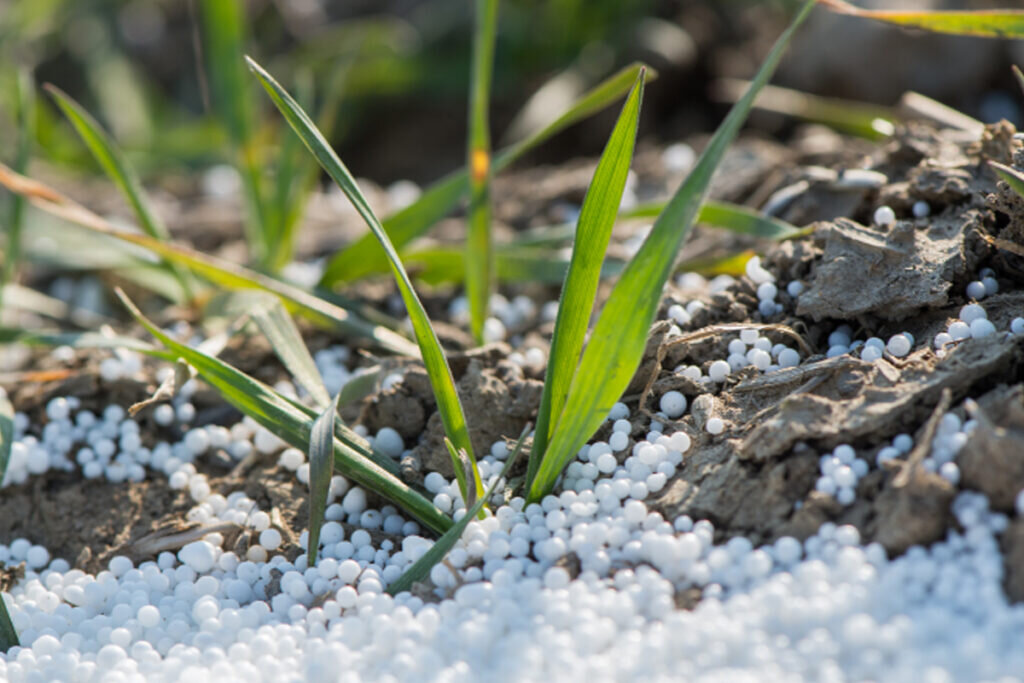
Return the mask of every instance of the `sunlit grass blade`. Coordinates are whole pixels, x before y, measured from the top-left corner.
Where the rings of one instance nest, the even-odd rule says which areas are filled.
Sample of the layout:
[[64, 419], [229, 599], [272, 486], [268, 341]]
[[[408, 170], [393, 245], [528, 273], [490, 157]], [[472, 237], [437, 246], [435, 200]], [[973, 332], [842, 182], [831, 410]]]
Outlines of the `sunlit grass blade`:
[[1018, 66], [1012, 65], [1012, 70], [1018, 84], [1024, 93], [1024, 74]]
[[[532, 283], [561, 284], [564, 280], [570, 262], [551, 248], [520, 248], [514, 244], [501, 244], [495, 246], [496, 278], [501, 283]], [[420, 249], [402, 255], [409, 271], [417, 281], [430, 285], [461, 284], [465, 277], [465, 267], [464, 250], [453, 246], [439, 246]], [[602, 277], [614, 276], [621, 272], [623, 264], [620, 260], [607, 258], [602, 266]]]
[[137, 218], [139, 225], [146, 233], [155, 238], [166, 240], [170, 238], [168, 230], [152, 208], [135, 171], [129, 164], [116, 144], [96, 120], [77, 102], [60, 89], [50, 83], [44, 86], [103, 170], [129, 203]]
[[989, 161], [988, 163], [1007, 184], [1024, 200], [1024, 173], [1013, 168], [997, 162]]
[[[14, 408], [4, 394], [0, 393], [0, 486], [4, 480], [10, 456], [14, 435]], [[0, 591], [0, 653], [5, 653], [12, 647], [19, 645], [18, 637], [5, 603], [2, 591]]]
[[12, 171], [9, 167], [0, 163], [0, 183], [12, 191], [28, 198], [37, 207], [49, 213], [99, 234], [142, 247], [161, 257], [186, 267], [199, 276], [228, 289], [265, 291], [281, 298], [289, 309], [300, 313], [318, 325], [371, 340], [380, 347], [402, 355], [419, 355], [417, 347], [404, 337], [386, 328], [366, 322], [348, 311], [295, 286], [191, 249], [160, 241], [146, 235], [119, 230], [107, 221], [49, 187]]
[[231, 141], [242, 182], [247, 209], [246, 235], [251, 257], [256, 263], [265, 264], [269, 258], [266, 208], [262, 188], [262, 177], [255, 136], [256, 127], [253, 98], [243, 60], [247, 29], [246, 10], [244, 0], [206, 0], [198, 3], [204, 38], [203, 49], [207, 61], [210, 78], [212, 104]]
[[[896, 113], [889, 108], [855, 101], [817, 96], [792, 89], [769, 85], [765, 87], [755, 104], [755, 108], [826, 125], [836, 130], [872, 140], [886, 139], [894, 133]], [[718, 98], [730, 102], [738, 101], [750, 83], [739, 79], [724, 79], [714, 84], [714, 91]]]
[[[300, 175], [299, 170], [309, 159], [299, 140], [282, 128], [280, 132], [282, 138], [278, 141], [279, 151], [275, 168], [273, 182], [266, 201], [266, 239], [270, 253], [269, 262], [275, 264], [275, 270], [287, 264], [291, 259], [291, 245], [284, 243], [285, 223], [291, 210], [292, 197]], [[313, 75], [309, 70], [302, 68], [295, 74], [297, 98], [305, 107], [312, 109], [314, 97]]]
[[[22, 70], [16, 75], [14, 99], [15, 118], [18, 129], [16, 154], [13, 167], [20, 173], [26, 172], [31, 155], [35, 132], [36, 107], [34, 83], [30, 72]], [[21, 234], [24, 218], [25, 200], [19, 195], [15, 195], [12, 199], [7, 217], [5, 250], [0, 268], [0, 313], [3, 307], [3, 288], [7, 283], [12, 281], [21, 258]]]
[[2, 592], [0, 592], [0, 653], [6, 653], [11, 647], [15, 647], [20, 645], [17, 634], [10, 617]]
[[546, 451], [557, 416], [561, 414], [567, 394], [577, 368], [594, 305], [602, 266], [619, 209], [633, 155], [643, 94], [645, 71], [641, 69], [602, 154], [581, 207], [571, 260], [561, 294], [532, 449], [528, 465], [527, 482], [532, 481]]
[[309, 393], [317, 407], [322, 409], [330, 403], [330, 397], [315, 363], [306, 346], [300, 332], [278, 297], [269, 295], [257, 295], [260, 300], [250, 308], [250, 316], [270, 342], [271, 346], [293, 378]]
[[691, 230], [706, 196], [713, 175], [726, 150], [740, 130], [760, 89], [769, 81], [796, 29], [806, 18], [815, 4], [814, 0], [808, 0], [768, 55], [743, 98], [733, 107], [712, 138], [696, 165], [658, 219], [638, 252], [626, 267], [612, 291], [597, 321], [574, 376], [563, 411], [552, 418], [555, 423], [547, 451], [529, 488], [528, 500], [535, 502], [551, 491], [564, 468], [602, 423], [631, 380], [641, 360], [650, 326], [656, 315], [664, 285], [671, 273], [679, 249]]
[[346, 195], [383, 247], [410, 318], [423, 362], [429, 376], [446, 434], [456, 447], [465, 451], [470, 457], [474, 481], [467, 483], [463, 474], [457, 470], [461, 492], [466, 500], [469, 486], [474, 486], [478, 496], [484, 494], [460, 399], [449, 367], [435, 332], [398, 254], [351, 174], [309, 118], [282, 87], [259, 65], [249, 58], [249, 64], [282, 114], [328, 174]]
[[10, 457], [14, 436], [14, 411], [12, 405], [3, 392], [0, 392], [0, 486], [3, 483]]
[[492, 241], [490, 195], [491, 157], [489, 119], [489, 99], [493, 68], [495, 39], [497, 23], [497, 0], [476, 0], [469, 108], [469, 125], [467, 147], [467, 166], [470, 171], [470, 192], [468, 212], [468, 232], [466, 246], [466, 290], [470, 314], [470, 330], [479, 345], [483, 343], [483, 328], [488, 312], [490, 295], [493, 287], [494, 254]]
[[[316, 418], [299, 409], [295, 404], [261, 382], [237, 370], [219, 359], [175, 341], [147, 319], [119, 289], [119, 297], [138, 322], [171, 353], [191, 365], [204, 380], [221, 394], [226, 401], [289, 444], [308, 452], [312, 427]], [[374, 462], [368, 453], [358, 451], [335, 438], [334, 447], [334, 465], [339, 472], [367, 489], [393, 501], [429, 528], [442, 533], [450, 527], [452, 521], [429, 501], [398, 478]]]
[[429, 575], [433, 567], [441, 561], [459, 540], [471, 521], [476, 518], [519, 457], [529, 431], [528, 425], [521, 435], [513, 451], [509, 456], [498, 477], [481, 498], [477, 499], [464, 516], [433, 544], [430, 549], [398, 578], [387, 587], [388, 594], [395, 595], [411, 589], [415, 583], [425, 580]]
[[916, 28], [933, 32], [984, 37], [1005, 38], [1024, 38], [1024, 10], [907, 11], [893, 10], [869, 10], [858, 8], [843, 0], [817, 0], [820, 4], [836, 12], [885, 22], [908, 28]]
[[[763, 215], [755, 210], [731, 203], [708, 200], [701, 207], [694, 222], [736, 233], [769, 239], [782, 240], [800, 236], [804, 231], [783, 220]], [[656, 202], [638, 206], [622, 214], [622, 218], [658, 217], [664, 210], [669, 202]]]
[[311, 431], [309, 447], [309, 517], [307, 554], [309, 566], [316, 566], [320, 532], [324, 519], [328, 495], [333, 471], [334, 425], [340, 394], [338, 394], [323, 410], [314, 423]]
[[40, 347], [50, 347], [67, 346], [77, 349], [125, 349], [152, 355], [158, 349], [147, 343], [130, 337], [120, 336], [110, 336], [94, 332], [68, 332], [40, 330], [29, 330], [24, 328], [0, 326], [0, 344], [17, 343]]
[[[625, 95], [633, 85], [641, 69], [647, 67], [640, 63], [634, 63], [622, 69], [597, 85], [582, 96], [567, 110], [542, 129], [496, 153], [491, 166], [492, 175], [501, 172], [525, 154], [568, 127], [597, 113]], [[383, 228], [395, 246], [400, 249], [416, 238], [424, 234], [439, 220], [452, 211], [469, 193], [469, 173], [463, 168], [444, 177], [427, 188], [416, 202], [383, 221]], [[366, 234], [332, 257], [328, 263], [319, 285], [327, 289], [344, 282], [350, 282], [386, 267], [386, 259], [372, 234]], [[648, 67], [647, 79], [652, 81], [656, 73]]]
[[[273, 200], [273, 230], [268, 240], [270, 247], [268, 266], [271, 272], [277, 272], [291, 261], [294, 255], [296, 230], [300, 224], [309, 200], [317, 186], [320, 170], [320, 166], [310, 159], [297, 136], [291, 135], [284, 129], [285, 139], [281, 141], [280, 161], [276, 169], [276, 190]], [[333, 70], [317, 120], [326, 137], [330, 137], [335, 126], [347, 76], [351, 63], [343, 63]]]
[[[113, 140], [93, 117], [76, 101], [51, 83], [45, 87], [101, 167], [129, 203], [142, 230], [153, 238], [165, 241], [171, 239], [167, 228], [153, 209], [137, 175]], [[190, 289], [187, 275], [174, 265], [169, 263], [181, 282], [182, 287], [187, 293]]]
[[15, 284], [9, 284], [3, 287], [3, 293], [6, 304], [9, 308], [17, 309], [59, 321], [68, 321], [83, 328], [96, 327], [102, 324], [115, 323], [114, 319], [93, 310], [74, 305], [65, 301], [45, 294], [37, 290]]
[[706, 277], [713, 277], [719, 275], [729, 275], [735, 277], [740, 277], [745, 273], [747, 261], [757, 254], [752, 250], [744, 250], [739, 252], [717, 257], [687, 259], [677, 264], [674, 273], [690, 272], [699, 274]]

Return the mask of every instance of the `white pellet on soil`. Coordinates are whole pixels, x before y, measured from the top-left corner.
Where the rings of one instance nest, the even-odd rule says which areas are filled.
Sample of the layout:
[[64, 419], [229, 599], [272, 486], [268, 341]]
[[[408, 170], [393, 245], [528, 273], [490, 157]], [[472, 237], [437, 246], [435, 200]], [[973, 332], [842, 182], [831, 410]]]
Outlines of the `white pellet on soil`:
[[[393, 598], [382, 589], [432, 545], [414, 532], [376, 546], [368, 533], [358, 528], [348, 536], [337, 521], [324, 525], [322, 558], [316, 568], [307, 568], [304, 554], [291, 563], [276, 553], [282, 534], [259, 517], [259, 543], [242, 559], [207, 537], [135, 567], [126, 557], [115, 557], [106, 571], [91, 577], [21, 539], [0, 548], [3, 561], [26, 562], [26, 576], [12, 590], [8, 606], [25, 645], [0, 657], [0, 676], [7, 680], [369, 680], [515, 680], [549, 678], [716, 680], [915, 680], [922, 671], [938, 681], [1015, 676], [1024, 666], [1024, 656], [1010, 635], [1024, 626], [1024, 607], [1010, 607], [1003, 596], [998, 538], [1006, 517], [990, 512], [983, 496], [965, 491], [953, 505], [962, 528], [928, 549], [918, 547], [891, 562], [879, 545], [862, 546], [856, 528], [828, 523], [803, 543], [787, 536], [758, 549], [740, 536], [723, 546], [713, 545], [714, 525], [684, 517], [667, 521], [646, 506], [647, 491], [672, 474], [693, 443], [683, 431], [639, 441], [621, 464], [599, 441], [579, 460], [613, 458], [612, 477], [592, 479], [580, 472], [589, 485], [526, 507], [517, 497], [486, 520], [473, 522], [445, 564], [432, 573], [440, 603], [403, 593]], [[254, 503], [238, 492], [225, 498], [210, 493], [190, 517], [257, 520]], [[822, 468], [841, 491], [855, 486], [864, 460], [846, 445], [823, 457]], [[970, 427], [951, 413], [942, 419], [930, 460], [954, 455], [956, 437]], [[704, 596], [692, 611], [675, 608], [673, 595], [687, 588], [699, 588]], [[576, 580], [557, 562], [572, 550], [583, 569]], [[369, 513], [365, 495], [339, 513], [364, 520]], [[427, 488], [456, 493], [455, 484], [432, 472]], [[617, 408], [612, 433], [628, 435], [627, 412]], [[890, 447], [902, 458], [913, 443], [901, 435]], [[490, 472], [496, 460], [485, 457], [480, 466]], [[280, 592], [267, 595], [274, 576]]]
[[[25, 576], [4, 595], [23, 644], [0, 656], [0, 681], [344, 680], [444, 681], [605, 680], [831, 680], [928, 681], [1017, 680], [1024, 666], [1018, 635], [1024, 631], [1024, 606], [1006, 603], [999, 540], [1009, 521], [977, 493], [961, 491], [951, 507], [959, 523], [942, 541], [890, 560], [879, 544], [863, 544], [856, 528], [827, 523], [804, 542], [787, 536], [759, 548], [741, 536], [716, 546], [713, 523], [684, 516], [666, 520], [653, 504], [697, 446], [715, 441], [729, 426], [722, 417], [708, 417], [703, 434], [671, 430], [693, 400], [675, 389], [651, 398], [661, 412], [653, 422], [615, 403], [603, 439], [585, 446], [567, 469], [556, 493], [528, 507], [520, 497], [496, 506], [492, 517], [472, 522], [423, 592], [391, 596], [383, 590], [433, 545], [396, 507], [378, 502], [341, 476], [332, 479], [318, 565], [308, 568], [306, 555], [285, 559], [286, 533], [244, 492], [215, 492], [195, 464], [221, 450], [238, 460], [254, 452], [271, 454], [284, 469], [308, 479], [306, 456], [246, 419], [231, 427], [189, 427], [195, 417], [189, 390], [151, 413], [168, 438], [145, 447], [137, 424], [115, 405], [96, 416], [68, 397], [50, 400], [42, 429], [19, 413], [6, 485], [18, 484], [52, 468], [115, 481], [162, 477], [196, 501], [186, 519], [202, 526], [231, 522], [247, 528], [253, 541], [244, 552], [226, 549], [221, 533], [211, 533], [136, 566], [127, 557], [114, 557], [106, 570], [90, 576], [23, 538], [0, 546], [0, 563], [25, 563]], [[913, 450], [913, 437], [901, 433], [875, 452], [843, 444], [820, 456], [816, 489], [848, 507], [871, 468], [895, 466]], [[712, 389], [742, 367], [769, 373], [801, 364], [798, 351], [751, 328], [726, 340], [730, 358], [676, 369]], [[957, 459], [976, 424], [951, 411], [942, 417], [922, 466], [959, 485]], [[915, 341], [907, 333], [856, 341], [849, 326], [840, 326], [827, 340], [836, 355], [854, 352], [866, 360], [912, 353]], [[980, 305], [966, 308], [934, 341], [951, 344], [994, 327]], [[430, 471], [423, 482], [437, 506], [458, 516], [466, 511], [456, 482]], [[333, 394], [350, 378], [347, 348], [318, 351], [315, 360]], [[515, 300], [493, 306], [494, 321], [505, 330], [541, 313]], [[496, 480], [510, 447], [499, 440], [478, 463], [485, 484]], [[747, 266], [762, 303], [779, 295], [771, 275], [756, 262]], [[386, 426], [372, 436], [379, 451], [401, 457], [406, 444], [397, 431]], [[676, 608], [676, 596], [695, 588], [702, 596], [692, 610]], [[676, 304], [668, 318], [683, 326], [699, 308]], [[565, 569], [570, 552], [579, 560], [578, 577]], [[1013, 334], [1024, 334], [1024, 318], [1010, 324]], [[118, 373], [139, 370], [119, 357]], [[1015, 502], [1024, 515], [1024, 491]]]
[[888, 227], [894, 224], [896, 220], [895, 214], [892, 208], [888, 206], [881, 206], [874, 211], [873, 220], [876, 225], [883, 227]]

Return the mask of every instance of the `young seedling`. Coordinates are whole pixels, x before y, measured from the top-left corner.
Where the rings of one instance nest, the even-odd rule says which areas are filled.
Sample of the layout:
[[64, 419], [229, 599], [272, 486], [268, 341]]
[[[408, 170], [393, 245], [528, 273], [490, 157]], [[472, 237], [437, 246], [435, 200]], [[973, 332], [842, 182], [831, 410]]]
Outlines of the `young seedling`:
[[[616, 216], [632, 156], [645, 72], [641, 68], [599, 164], [582, 209], [573, 256], [563, 292], [527, 480], [529, 501], [537, 501], [550, 492], [570, 459], [602, 423], [614, 402], [620, 397], [639, 364], [664, 285], [672, 271], [677, 251], [692, 227], [707, 194], [713, 172], [747, 116], [760, 89], [766, 85], [790, 39], [816, 2], [808, 0], [767, 58], [744, 97], [735, 106], [716, 133], [695, 168], [658, 219], [640, 251], [626, 267], [603, 310], [584, 351], [583, 344], [605, 251]], [[483, 493], [469, 444], [467, 428], [451, 375], [435, 335], [391, 240], [364, 198], [348, 170], [297, 103], [272, 77], [250, 59], [250, 65], [288, 122], [357, 209], [383, 248], [405, 300], [448, 434], [456, 450], [464, 450], [473, 460], [478, 499]], [[453, 464], [465, 501], [469, 498], [460, 463], [453, 457]]]
[[458, 462], [453, 463], [463, 499], [468, 501], [468, 488], [473, 487], [478, 498], [484, 494], [460, 398], [456, 390], [453, 377], [435, 332], [396, 250], [351, 174], [318, 129], [290, 95], [256, 62], [248, 58], [249, 65], [289, 124], [328, 174], [345, 194], [383, 247], [410, 318], [424, 364], [429, 376], [446, 434], [455, 446], [468, 454], [472, 462], [472, 481], [468, 480]]
[[[760, 90], [767, 84], [795, 30], [806, 18], [816, 2], [808, 0], [774, 46], [743, 97], [734, 106], [712, 138], [693, 170], [657, 219], [647, 239], [625, 269], [608, 298], [581, 356], [577, 356], [580, 343], [567, 344], [564, 352], [559, 349], [559, 336], [582, 340], [587, 318], [578, 315], [557, 320], [545, 389], [553, 398], [541, 404], [537, 434], [527, 477], [528, 501], [536, 502], [552, 491], [563, 469], [603, 422], [612, 406], [627, 387], [641, 361], [649, 327], [654, 320], [664, 284], [670, 276], [678, 249], [687, 237], [705, 199], [715, 169], [744, 122]], [[593, 278], [582, 266], [575, 270], [571, 265], [558, 314], [565, 308], [577, 308], [575, 300], [565, 299], [577, 279]], [[551, 380], [551, 372], [557, 373], [557, 384]], [[584, 209], [591, 200], [589, 190]]]

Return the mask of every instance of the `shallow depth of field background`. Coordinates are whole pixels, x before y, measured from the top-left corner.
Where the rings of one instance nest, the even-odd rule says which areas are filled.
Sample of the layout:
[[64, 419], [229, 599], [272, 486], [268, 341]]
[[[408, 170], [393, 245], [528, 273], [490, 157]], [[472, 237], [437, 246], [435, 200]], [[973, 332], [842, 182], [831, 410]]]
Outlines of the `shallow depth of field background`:
[[[333, 142], [355, 173], [385, 183], [404, 178], [424, 184], [459, 166], [463, 161], [472, 12], [469, 2], [450, 0], [331, 1], [327, 0], [254, 0], [247, 3], [250, 22], [249, 51], [290, 87], [300, 78], [310, 79], [318, 95], [340, 68], [348, 71]], [[500, 143], [542, 115], [631, 60], [642, 59], [658, 69], [660, 77], [647, 91], [640, 137], [666, 142], [713, 129], [726, 107], [709, 101], [716, 78], [749, 76], [795, 6], [790, 0], [507, 0], [501, 3], [492, 108], [493, 137]], [[10, 150], [10, 81], [14, 65], [33, 68], [38, 83], [51, 82], [68, 92], [109, 127], [149, 182], [224, 160], [227, 145], [206, 106], [194, 0], [7, 0], [0, 15], [0, 150]], [[1022, 119], [1007, 61], [1024, 62], [1024, 48], [1005, 42], [923, 35], [910, 40], [897, 29], [818, 12], [798, 36], [776, 82], [813, 93], [891, 104], [907, 89], [915, 89], [988, 122], [1006, 117], [1018, 125]], [[36, 159], [92, 174], [97, 168], [47, 98], [42, 99]], [[524, 163], [554, 163], [599, 152], [616, 111], [612, 108], [557, 137]], [[952, 8], [998, 6], [978, 0], [870, 0], [861, 6]], [[762, 115], [753, 117], [753, 127], [783, 138], [790, 124], [778, 117]], [[546, 96], [524, 111], [529, 96], [550, 81]], [[254, 98], [267, 114], [270, 105], [252, 85]]]

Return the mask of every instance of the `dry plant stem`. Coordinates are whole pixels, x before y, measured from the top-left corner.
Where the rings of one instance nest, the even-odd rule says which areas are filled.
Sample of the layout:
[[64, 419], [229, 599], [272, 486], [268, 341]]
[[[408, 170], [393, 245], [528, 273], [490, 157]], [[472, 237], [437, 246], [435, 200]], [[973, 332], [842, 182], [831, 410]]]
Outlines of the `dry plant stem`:
[[162, 552], [179, 549], [191, 542], [202, 540], [207, 534], [237, 532], [243, 530], [241, 526], [233, 522], [222, 522], [217, 524], [198, 526], [175, 533], [169, 533], [165, 531], [157, 531], [149, 534], [132, 543], [127, 549], [133, 553], [142, 556], [154, 556]]
[[994, 237], [982, 231], [976, 231], [975, 234], [992, 247], [1006, 251], [1018, 256], [1024, 257], [1024, 247], [1016, 243], [1000, 238]]
[[20, 195], [27, 197], [33, 205], [52, 215], [121, 241], [131, 243], [159, 255], [175, 254], [188, 260], [192, 269], [207, 278], [228, 281], [227, 287], [241, 289], [260, 289], [286, 300], [322, 325], [372, 338], [380, 346], [402, 355], [418, 357], [419, 351], [415, 344], [394, 331], [356, 319], [350, 312], [297, 287], [191, 249], [155, 240], [143, 234], [123, 231], [90, 210], [42, 183], [17, 173], [0, 162], [0, 184]]
[[948, 412], [952, 402], [952, 391], [946, 387], [942, 392], [940, 399], [922, 430], [920, 435], [902, 467], [893, 481], [894, 487], [902, 487], [908, 484], [912, 475], [920, 466], [929, 453], [939, 425], [944, 414]]
[[733, 392], [747, 392], [769, 387], [776, 387], [785, 385], [806, 377], [812, 375], [805, 383], [779, 400], [759, 411], [753, 416], [747, 420], [747, 427], [752, 428], [756, 426], [766, 417], [775, 411], [784, 401], [796, 396], [810, 392], [833, 374], [844, 369], [849, 369], [863, 366], [865, 363], [849, 357], [833, 358], [793, 370], [807, 370], [807, 372], [787, 376], [783, 381], [774, 381], [776, 377], [770, 376], [756, 379], [733, 387]]
[[[775, 388], [801, 382], [813, 381], [818, 382], [835, 372], [842, 370], [869, 367], [870, 363], [848, 356], [841, 356], [834, 358], [826, 359], [792, 368], [781, 369], [771, 373], [742, 383], [731, 388], [734, 393], [744, 393], [757, 391], [767, 388]], [[807, 390], [799, 389], [796, 393]]]
[[[659, 368], [668, 349], [680, 345], [697, 341], [721, 334], [741, 331], [745, 329], [753, 329], [781, 333], [796, 341], [805, 355], [811, 355], [810, 347], [800, 334], [788, 326], [780, 324], [764, 324], [752, 323], [737, 324], [728, 323], [708, 326], [694, 332], [682, 335], [666, 341], [660, 345], [656, 353], [656, 368]], [[646, 408], [646, 403], [654, 384], [657, 380], [660, 372], [652, 372], [639, 397], [639, 405], [642, 412], [649, 417], [655, 417], [653, 413]], [[664, 321], [653, 326], [649, 336], [655, 336], [670, 326]], [[776, 383], [781, 384], [786, 384], [802, 380], [798, 379], [787, 379]], [[773, 378], [786, 371], [781, 370], [771, 374]]]
[[235, 465], [225, 478], [229, 480], [243, 480], [247, 475], [265, 456], [257, 450], [254, 450]]
[[775, 323], [724, 323], [704, 327], [697, 331], [679, 336], [665, 342], [663, 346], [668, 348], [717, 335], [751, 329], [783, 334], [797, 342], [802, 353], [807, 356], [813, 355], [812, 349], [800, 334], [788, 326]]

